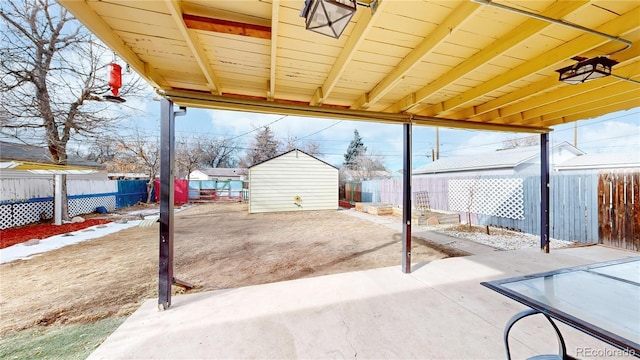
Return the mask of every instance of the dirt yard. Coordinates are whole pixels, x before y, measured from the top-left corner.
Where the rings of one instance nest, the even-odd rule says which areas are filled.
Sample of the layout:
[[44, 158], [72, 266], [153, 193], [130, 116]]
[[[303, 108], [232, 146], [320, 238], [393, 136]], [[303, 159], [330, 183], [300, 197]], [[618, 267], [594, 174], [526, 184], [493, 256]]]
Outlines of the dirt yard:
[[[246, 204], [210, 204], [193, 207], [175, 215], [175, 277], [196, 285], [190, 292], [221, 289], [387, 266], [399, 265], [401, 258], [401, 235], [386, 227], [353, 217], [338, 211], [300, 212], [264, 214], [248, 214]], [[0, 265], [0, 335], [40, 325], [92, 322], [103, 318], [128, 315], [137, 309], [144, 300], [157, 297], [158, 229], [157, 225], [145, 228], [135, 227], [97, 239], [65, 247], [28, 260], [22, 260]], [[414, 238], [412, 250], [413, 263], [423, 262], [450, 256], [445, 252], [426, 246], [424, 242]]]

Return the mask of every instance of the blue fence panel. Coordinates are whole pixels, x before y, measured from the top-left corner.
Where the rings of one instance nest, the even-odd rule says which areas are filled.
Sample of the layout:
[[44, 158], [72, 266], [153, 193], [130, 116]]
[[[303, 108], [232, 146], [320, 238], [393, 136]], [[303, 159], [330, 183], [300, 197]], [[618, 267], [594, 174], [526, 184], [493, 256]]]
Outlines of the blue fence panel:
[[[140, 202], [146, 202], [148, 193], [147, 192], [147, 180], [118, 180], [118, 192], [116, 196], [116, 208], [118, 209], [127, 207], [135, 205]], [[153, 193], [152, 195], [151, 199], [154, 199]]]

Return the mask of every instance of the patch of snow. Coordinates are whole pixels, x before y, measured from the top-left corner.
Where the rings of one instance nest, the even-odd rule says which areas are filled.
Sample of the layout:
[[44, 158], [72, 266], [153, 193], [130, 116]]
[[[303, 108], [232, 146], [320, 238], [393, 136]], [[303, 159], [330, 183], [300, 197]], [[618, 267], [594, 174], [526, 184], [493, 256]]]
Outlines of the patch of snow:
[[9, 262], [20, 259], [29, 259], [40, 254], [66, 246], [97, 238], [123, 230], [132, 227], [137, 226], [140, 221], [130, 221], [124, 224], [122, 223], [113, 222], [101, 225], [96, 225], [88, 228], [65, 234], [56, 235], [45, 239], [40, 239], [38, 243], [28, 245], [25, 243], [17, 244], [0, 250], [0, 264]]
[[[124, 219], [101, 225], [97, 225], [66, 234], [62, 234], [39, 240], [39, 242], [31, 241], [28, 243], [17, 244], [0, 250], [0, 264], [9, 262], [20, 259], [26, 260], [43, 253], [70, 245], [97, 238], [139, 225], [144, 219], [157, 218], [159, 214], [159, 208], [132, 211], [125, 214], [130, 215], [138, 215], [142, 220], [128, 220]], [[174, 213], [185, 210], [196, 205], [188, 204], [174, 209]]]

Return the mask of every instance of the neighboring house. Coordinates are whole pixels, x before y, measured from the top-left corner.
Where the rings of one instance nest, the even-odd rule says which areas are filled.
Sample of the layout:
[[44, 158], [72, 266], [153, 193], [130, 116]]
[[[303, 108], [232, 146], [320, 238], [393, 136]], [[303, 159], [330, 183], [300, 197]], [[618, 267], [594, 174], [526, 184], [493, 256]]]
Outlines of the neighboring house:
[[45, 147], [40, 147], [15, 143], [0, 141], [0, 178], [31, 178], [50, 179], [53, 174], [67, 174], [69, 179], [107, 180], [107, 175], [106, 168], [101, 164], [97, 162], [83, 159], [72, 155], [68, 157], [67, 165], [58, 165], [53, 162], [49, 150]]
[[191, 172], [189, 176], [189, 180], [216, 180], [220, 181], [239, 180], [247, 180], [248, 170], [244, 168], [208, 168], [206, 169], [201, 169]]
[[631, 169], [640, 170], [640, 153], [636, 152], [629, 152], [625, 153], [605, 153], [587, 154], [575, 157], [568, 160], [555, 166], [555, 170], [559, 172], [571, 172], [582, 171], [580, 172], [620, 169]]
[[260, 163], [256, 164], [249, 168], [249, 213], [309, 210], [336, 210], [338, 206], [338, 169], [331, 165], [300, 150], [295, 149]]
[[[540, 147], [537, 145], [528, 147], [521, 147], [505, 150], [499, 150], [494, 152], [443, 158], [432, 162], [413, 171], [413, 175], [459, 176], [498, 175], [517, 175], [540, 174]], [[554, 170], [555, 165], [563, 163], [584, 153], [567, 142], [563, 142], [555, 146], [551, 147], [549, 152], [550, 170]]]

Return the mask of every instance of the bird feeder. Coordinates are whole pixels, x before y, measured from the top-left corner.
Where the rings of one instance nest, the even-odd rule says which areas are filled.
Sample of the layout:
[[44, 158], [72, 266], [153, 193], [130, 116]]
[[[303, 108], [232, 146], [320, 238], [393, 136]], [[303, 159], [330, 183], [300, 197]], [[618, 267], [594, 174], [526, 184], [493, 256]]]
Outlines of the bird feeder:
[[121, 66], [115, 63], [111, 63], [108, 65], [109, 73], [109, 79], [108, 84], [111, 90], [112, 95], [107, 95], [103, 97], [108, 101], [119, 103], [125, 102], [126, 100], [118, 96], [119, 90], [122, 86], [122, 79], [121, 70], [122, 70]]

